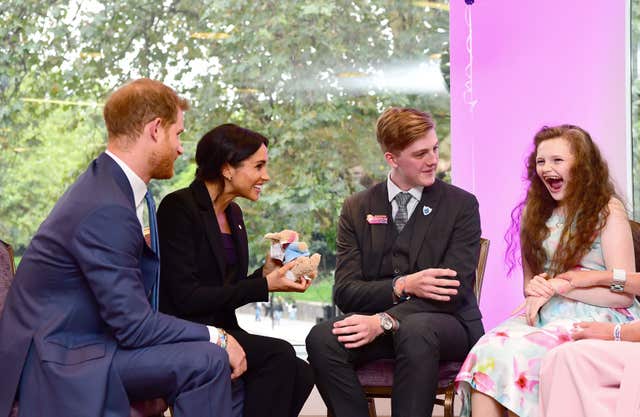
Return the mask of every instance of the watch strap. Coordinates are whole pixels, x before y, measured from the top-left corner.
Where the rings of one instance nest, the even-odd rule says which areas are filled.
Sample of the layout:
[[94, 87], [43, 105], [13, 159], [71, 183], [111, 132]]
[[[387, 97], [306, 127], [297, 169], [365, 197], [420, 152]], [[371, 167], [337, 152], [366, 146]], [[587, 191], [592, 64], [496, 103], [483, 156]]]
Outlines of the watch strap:
[[610, 290], [613, 292], [619, 292], [617, 293], [623, 292], [626, 282], [626, 271], [622, 269], [613, 269], [613, 277], [612, 281], [610, 285]]

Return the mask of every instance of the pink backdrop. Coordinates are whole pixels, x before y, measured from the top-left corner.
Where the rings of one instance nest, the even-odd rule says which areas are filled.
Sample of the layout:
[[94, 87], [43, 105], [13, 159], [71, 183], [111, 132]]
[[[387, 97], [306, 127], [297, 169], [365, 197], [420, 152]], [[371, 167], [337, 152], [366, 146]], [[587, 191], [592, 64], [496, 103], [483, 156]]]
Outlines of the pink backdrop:
[[533, 133], [546, 124], [572, 123], [580, 125], [591, 133], [606, 157], [620, 191], [630, 201], [627, 191], [626, 106], [625, 61], [627, 54], [625, 46], [625, 1], [581, 0], [476, 0], [474, 5], [468, 6], [461, 0], [450, 0], [451, 54], [451, 91], [453, 183], [475, 193], [479, 200], [482, 220], [483, 235], [492, 241], [481, 302], [485, 326], [491, 328], [503, 320], [522, 300], [522, 277], [520, 269], [507, 279], [504, 261], [505, 246], [504, 235], [509, 225], [510, 211], [522, 197], [524, 160], [529, 151]]

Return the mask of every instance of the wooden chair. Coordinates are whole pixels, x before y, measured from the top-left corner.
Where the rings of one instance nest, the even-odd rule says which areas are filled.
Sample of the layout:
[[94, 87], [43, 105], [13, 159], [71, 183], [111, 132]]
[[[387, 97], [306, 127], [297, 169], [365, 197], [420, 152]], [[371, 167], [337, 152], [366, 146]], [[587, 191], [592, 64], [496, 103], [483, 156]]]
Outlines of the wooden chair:
[[0, 317], [1, 317], [6, 297], [8, 293], [14, 277], [15, 271], [13, 252], [11, 245], [1, 240], [0, 241]]
[[[13, 280], [15, 273], [15, 266], [12, 246], [0, 239], [0, 318], [4, 308], [5, 300]], [[160, 398], [152, 400], [131, 402], [130, 417], [161, 417], [167, 408], [167, 404], [165, 400]], [[16, 401], [13, 406], [9, 417], [17, 417], [19, 409], [18, 401]]]
[[635, 268], [636, 272], [640, 272], [640, 223], [630, 219], [629, 223], [630, 223], [633, 241], [635, 257]]
[[[368, 401], [370, 417], [377, 417], [374, 398], [391, 398], [393, 380], [394, 362], [391, 358], [369, 362], [357, 369], [357, 376], [364, 390]], [[454, 380], [463, 362], [448, 362], [443, 361], [440, 365], [438, 379], [438, 388], [434, 404], [444, 407], [444, 417], [453, 417], [453, 406], [455, 394]], [[488, 239], [480, 238], [480, 254], [476, 272], [476, 278], [474, 286], [474, 292], [479, 304], [483, 280], [490, 244]], [[329, 411], [327, 417], [332, 417]]]

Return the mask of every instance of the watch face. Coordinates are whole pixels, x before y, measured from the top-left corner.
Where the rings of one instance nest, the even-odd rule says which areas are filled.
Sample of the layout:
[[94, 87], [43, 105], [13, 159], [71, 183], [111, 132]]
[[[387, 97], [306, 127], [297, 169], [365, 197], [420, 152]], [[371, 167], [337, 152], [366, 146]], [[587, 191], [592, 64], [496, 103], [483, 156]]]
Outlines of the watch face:
[[388, 331], [392, 330], [393, 326], [393, 322], [392, 321], [389, 317], [385, 316], [381, 316], [381, 324], [382, 328], [386, 331]]

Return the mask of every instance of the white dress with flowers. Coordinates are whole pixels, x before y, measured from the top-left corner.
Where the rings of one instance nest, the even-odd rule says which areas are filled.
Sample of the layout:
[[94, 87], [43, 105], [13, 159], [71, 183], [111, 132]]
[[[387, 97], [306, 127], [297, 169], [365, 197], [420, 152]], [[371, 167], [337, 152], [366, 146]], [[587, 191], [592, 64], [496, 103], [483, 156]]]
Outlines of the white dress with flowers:
[[[540, 363], [543, 356], [551, 349], [572, 339], [569, 332], [575, 322], [588, 321], [623, 323], [640, 318], [640, 306], [637, 300], [630, 308], [618, 309], [594, 306], [559, 296], [554, 296], [540, 309], [537, 325], [528, 326], [523, 315], [510, 318], [484, 335], [470, 351], [456, 379], [456, 384], [463, 401], [461, 416], [470, 416], [470, 387], [493, 398], [505, 407], [520, 417], [538, 417], [538, 383]], [[600, 236], [597, 237], [590, 250], [581, 261], [580, 268], [590, 270], [605, 270]], [[550, 230], [550, 235], [543, 244], [548, 260], [552, 257], [562, 230], [559, 226], [562, 222], [562, 217], [554, 215], [546, 222]]]

